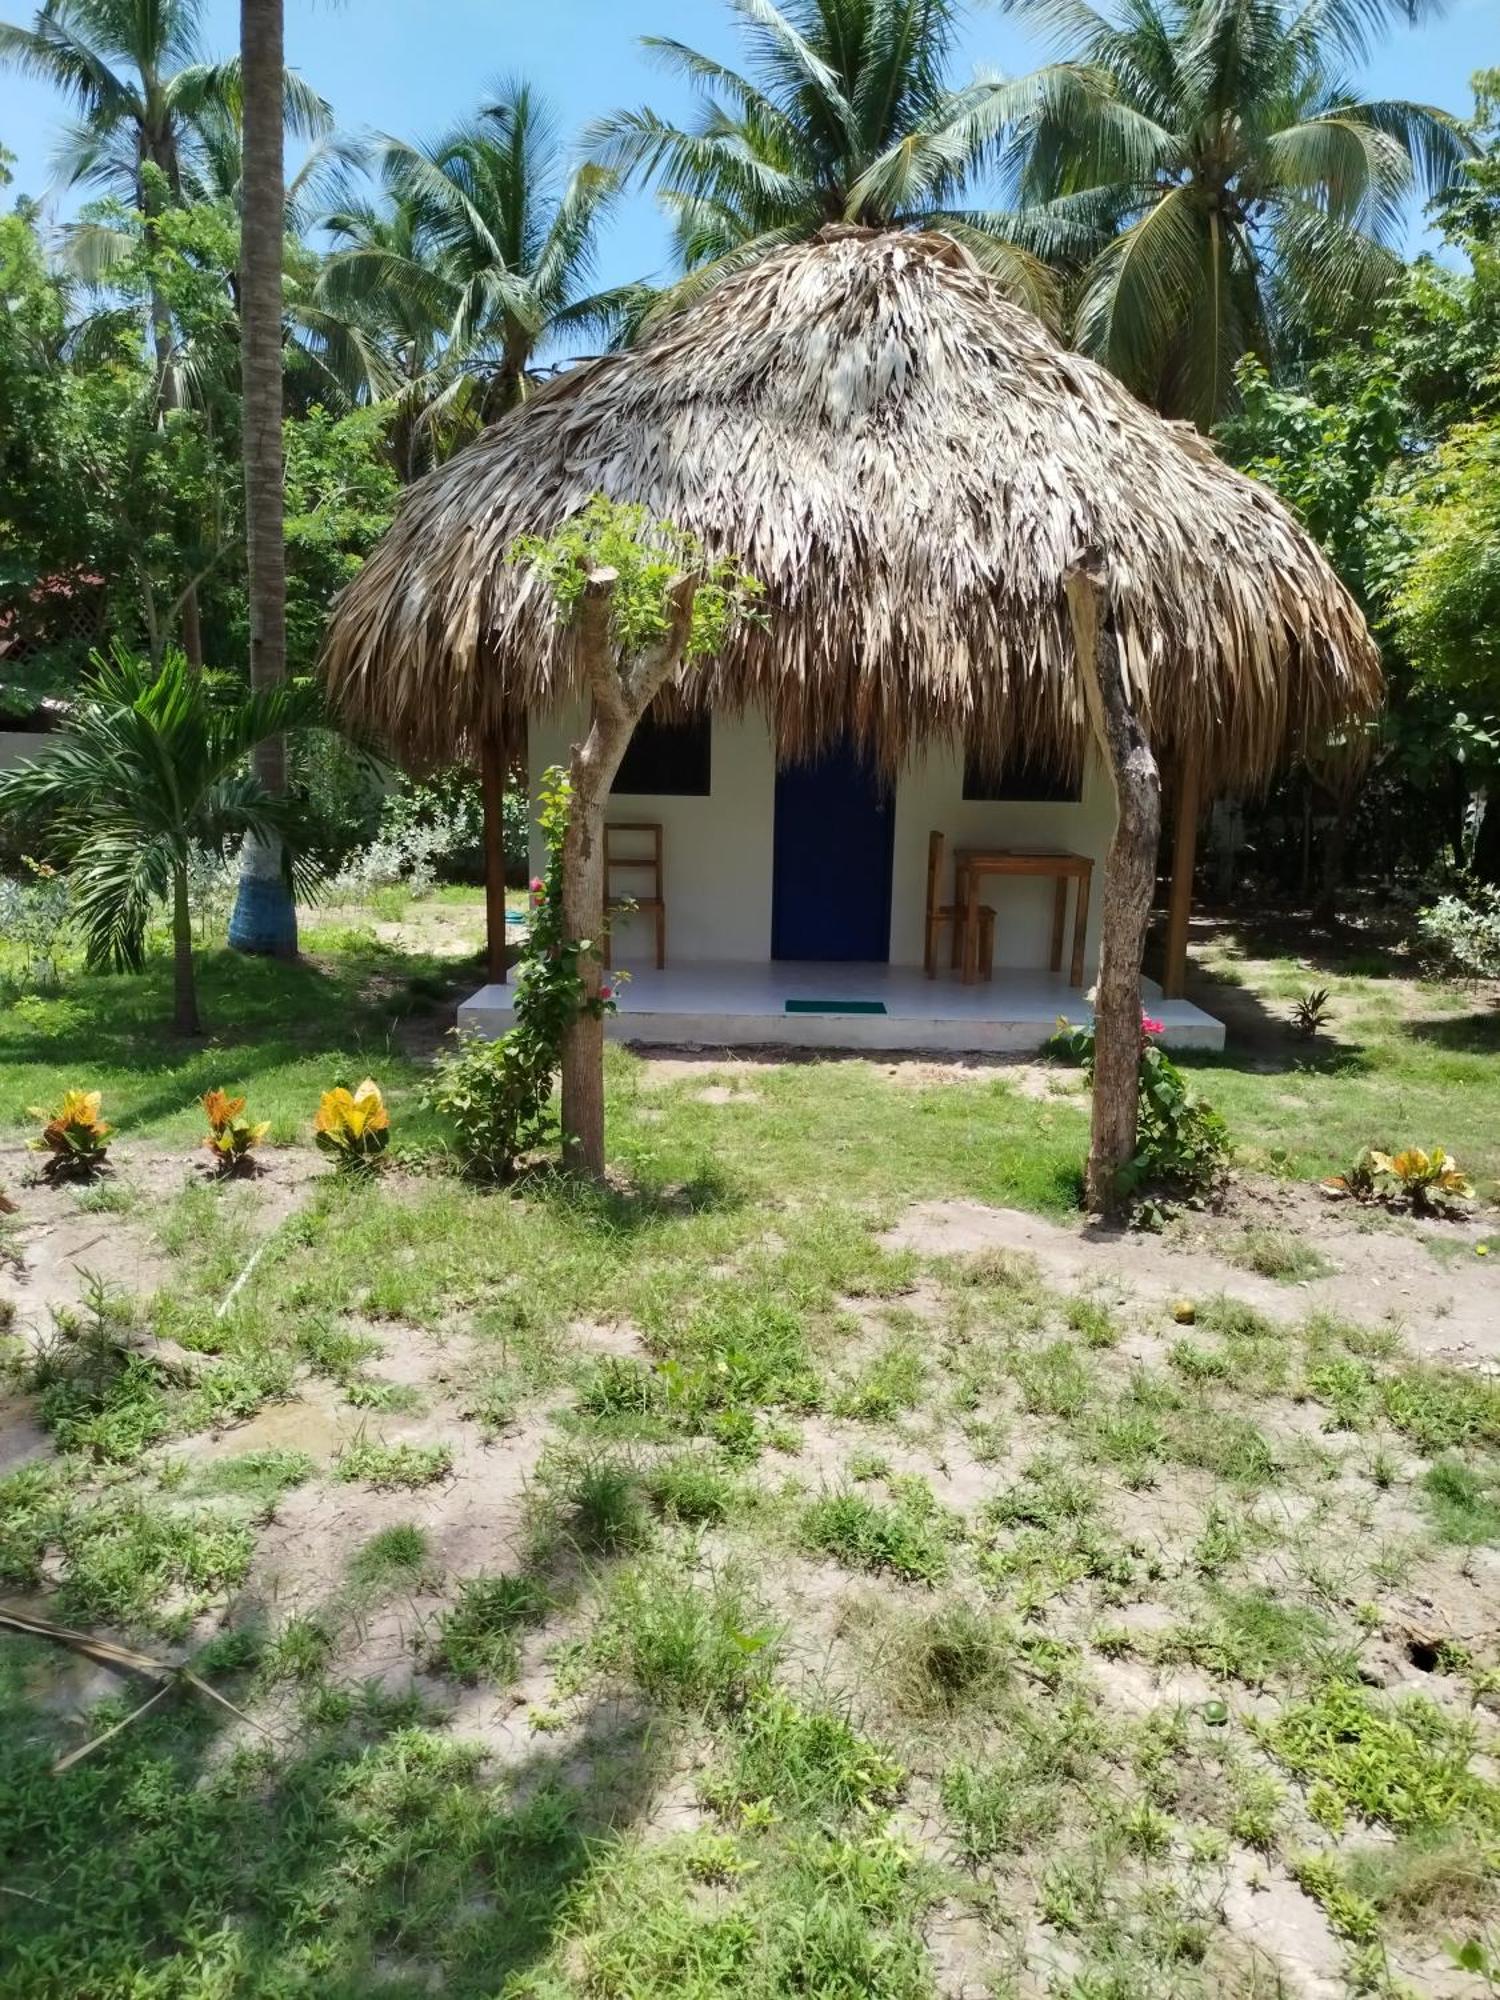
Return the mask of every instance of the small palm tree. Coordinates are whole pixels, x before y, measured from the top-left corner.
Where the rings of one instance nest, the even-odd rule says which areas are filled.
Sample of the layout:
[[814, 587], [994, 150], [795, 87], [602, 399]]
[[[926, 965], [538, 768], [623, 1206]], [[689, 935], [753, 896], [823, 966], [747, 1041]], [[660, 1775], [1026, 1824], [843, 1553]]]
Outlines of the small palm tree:
[[[220, 849], [236, 836], [278, 841], [298, 855], [304, 831], [300, 807], [269, 792], [248, 767], [252, 750], [269, 737], [306, 731], [323, 723], [320, 698], [307, 683], [226, 699], [175, 650], [156, 667], [116, 642], [109, 656], [93, 655], [94, 669], [69, 723], [44, 756], [0, 774], [0, 816], [45, 826], [50, 846], [70, 867], [91, 967], [138, 970], [144, 962], [147, 924], [157, 902], [170, 902], [174, 952], [175, 1026], [185, 1034], [199, 1031], [188, 890], [189, 870], [195, 852]], [[317, 873], [302, 854], [298, 868]]]
[[615, 114], [593, 126], [585, 142], [601, 162], [654, 180], [674, 223], [679, 259], [690, 276], [661, 303], [677, 304], [773, 250], [806, 239], [830, 223], [938, 228], [958, 238], [1021, 302], [1049, 317], [1056, 307], [1055, 285], [1044, 263], [1018, 244], [1015, 217], [969, 200], [1004, 132], [1040, 96], [1062, 117], [1081, 85], [1066, 66], [1040, 71], [1022, 87], [995, 76], [955, 88], [948, 78], [963, 9], [962, 0], [789, 0], [779, 9], [767, 0], [726, 0], [742, 25], [753, 62], [744, 74], [674, 40], [648, 36], [642, 44], [700, 92], [704, 110], [692, 129], [676, 125], [648, 108]]
[[1072, 270], [1074, 339], [1164, 413], [1210, 427], [1233, 401], [1235, 364], [1248, 352], [1270, 360], [1289, 329], [1338, 325], [1365, 311], [1398, 272], [1397, 243], [1412, 190], [1437, 191], [1471, 150], [1460, 122], [1440, 109], [1403, 101], [1363, 101], [1344, 70], [1366, 54], [1370, 32], [1382, 21], [1426, 14], [1434, 0], [1104, 0], [1003, 0], [1009, 11], [1050, 27], [1082, 82], [1062, 109], [1040, 95], [1012, 140], [1013, 189], [1030, 246]]
[[588, 287], [600, 226], [617, 191], [618, 176], [595, 163], [568, 170], [554, 120], [539, 96], [523, 82], [508, 82], [475, 118], [425, 148], [387, 137], [379, 148], [378, 164], [387, 206], [348, 205], [326, 218], [337, 247], [326, 265], [317, 302], [390, 356], [385, 387], [451, 445], [528, 395], [546, 348], [577, 334], [608, 331], [630, 291], [597, 293]]

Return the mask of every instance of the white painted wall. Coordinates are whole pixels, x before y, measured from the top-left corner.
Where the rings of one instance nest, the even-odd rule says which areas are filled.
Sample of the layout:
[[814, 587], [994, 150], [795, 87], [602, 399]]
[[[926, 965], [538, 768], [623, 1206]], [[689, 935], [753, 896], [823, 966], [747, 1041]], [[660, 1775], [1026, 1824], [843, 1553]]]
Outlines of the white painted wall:
[[53, 740], [49, 733], [40, 731], [0, 730], [0, 769], [31, 760], [42, 754]]
[[[607, 816], [610, 821], [658, 821], [662, 824], [668, 961], [765, 961], [770, 954], [774, 764], [769, 730], [755, 713], [713, 717], [710, 794], [707, 798], [613, 794]], [[529, 780], [534, 800], [541, 776], [552, 764], [565, 765], [585, 720], [581, 711], [531, 720], [529, 728]], [[654, 963], [654, 930], [650, 916], [621, 917], [614, 931], [615, 962], [624, 967]], [[641, 892], [648, 876], [621, 873], [616, 884], [621, 893]], [[539, 874], [546, 858], [533, 825], [530, 873]]]
[[[655, 820], [663, 823], [668, 965], [690, 962], [763, 962], [770, 952], [775, 770], [769, 729], [754, 712], [738, 717], [716, 716], [713, 723], [711, 794], [707, 799], [616, 794], [610, 801], [610, 820]], [[957, 745], [935, 747], [904, 768], [897, 785], [890, 958], [894, 965], [921, 965], [928, 834], [943, 831], [951, 846], [943, 899], [952, 898], [951, 848], [969, 844], [1062, 850], [1092, 855], [1096, 863], [1086, 947], [1086, 983], [1092, 981], [1097, 957], [1104, 853], [1113, 827], [1113, 802], [1107, 775], [1097, 760], [1086, 771], [1081, 803], [973, 803], [962, 799], [963, 754]], [[996, 963], [1042, 972], [1049, 962], [1054, 886], [1048, 879], [1008, 878], [986, 882], [981, 899], [996, 910]], [[530, 721], [530, 783], [534, 799], [541, 775], [552, 764], [565, 764], [584, 720], [581, 710]], [[624, 966], [650, 964], [655, 940], [649, 918], [622, 919], [616, 933], [616, 961]], [[545, 858], [534, 827], [530, 871], [540, 873]], [[1063, 964], [1071, 951], [1072, 889]]]
[[[897, 786], [891, 946], [891, 963], [909, 965], [922, 963], [928, 836], [933, 829], [942, 832], [950, 845], [941, 900], [953, 900], [952, 850], [959, 845], [1075, 852], [1093, 857], [1095, 865], [1086, 938], [1086, 985], [1092, 982], [1097, 961], [1104, 857], [1114, 826], [1114, 803], [1107, 773], [1097, 759], [1090, 759], [1078, 803], [982, 802], [963, 800], [963, 752], [956, 746], [935, 746], [904, 768]], [[1049, 964], [1055, 883], [1047, 878], [989, 878], [982, 884], [981, 901], [996, 910], [996, 964], [1043, 971]], [[1065, 973], [1070, 959], [1075, 891], [1070, 887], [1063, 964]]]

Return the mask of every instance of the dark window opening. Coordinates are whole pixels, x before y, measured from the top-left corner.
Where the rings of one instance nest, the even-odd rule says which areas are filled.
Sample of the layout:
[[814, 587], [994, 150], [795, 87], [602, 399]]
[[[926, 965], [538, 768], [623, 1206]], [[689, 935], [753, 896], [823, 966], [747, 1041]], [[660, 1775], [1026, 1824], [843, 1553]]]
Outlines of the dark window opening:
[[650, 709], [636, 727], [611, 789], [616, 794], [708, 797], [711, 791], [711, 716], [706, 712], [684, 720], [664, 721]]
[[997, 763], [971, 749], [965, 755], [962, 797], [965, 801], [984, 802], [1074, 803], [1081, 801], [1081, 776], [1069, 776], [1064, 769], [1043, 756], [1011, 754]]

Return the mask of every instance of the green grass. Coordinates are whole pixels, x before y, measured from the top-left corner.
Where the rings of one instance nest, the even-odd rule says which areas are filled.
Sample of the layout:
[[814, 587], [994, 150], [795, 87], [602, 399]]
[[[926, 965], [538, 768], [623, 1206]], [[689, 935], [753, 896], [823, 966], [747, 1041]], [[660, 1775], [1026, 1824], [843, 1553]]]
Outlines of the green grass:
[[932, 1583], [947, 1575], [954, 1525], [936, 1506], [929, 1492], [919, 1486], [905, 1491], [889, 1506], [854, 1491], [832, 1492], [814, 1500], [804, 1509], [798, 1527], [806, 1547], [829, 1554], [852, 1569], [887, 1571], [904, 1579]]
[[1429, 1466], [1422, 1480], [1422, 1493], [1439, 1536], [1445, 1541], [1467, 1546], [1500, 1542], [1500, 1466], [1492, 1462], [1480, 1467], [1449, 1456]]
[[347, 1567], [348, 1588], [358, 1602], [374, 1602], [399, 1590], [412, 1590], [422, 1582], [431, 1562], [430, 1538], [414, 1523], [401, 1523], [375, 1533], [356, 1550]]
[[470, 1578], [460, 1585], [454, 1606], [442, 1615], [430, 1657], [432, 1667], [471, 1684], [483, 1680], [504, 1686], [514, 1679], [519, 1667], [519, 1642], [524, 1629], [538, 1622], [547, 1610], [547, 1596], [536, 1580], [522, 1575]]
[[[62, 1453], [0, 1480], [0, 1589], [59, 1617], [197, 1649], [196, 1667], [273, 1733], [266, 1738], [185, 1686], [60, 1777], [51, 1760], [124, 1717], [136, 1689], [108, 1696], [62, 1651], [0, 1633], [1, 1989], [45, 2000], [81, 1993], [451, 1995], [453, 2000], [666, 2000], [923, 2000], [958, 1975], [929, 1949], [958, 1920], [965, 1982], [1011, 1997], [1031, 1939], [1047, 1940], [1044, 1976], [1076, 2000], [1264, 2000], [1268, 1980], [1216, 1914], [1236, 1846], [1301, 1879], [1343, 1941], [1352, 1989], [1387, 1948], [1421, 1962], [1494, 1920], [1500, 1823], [1486, 1762], [1494, 1681], [1487, 1640], [1443, 1653], [1425, 1703], [1358, 1685], [1356, 1672], [1384, 1671], [1414, 1595], [1475, 1605], [1474, 1634], [1496, 1620], [1482, 1545], [1500, 1531], [1500, 1392], [1482, 1375], [1415, 1360], [1390, 1327], [1317, 1317], [1275, 1325], [1231, 1295], [1199, 1300], [1195, 1326], [1169, 1329], [1102, 1273], [1076, 1295], [1016, 1252], [927, 1259], [881, 1247], [908, 1202], [939, 1196], [1065, 1213], [1075, 1196], [1087, 1101], [1035, 1103], [998, 1070], [916, 1089], [865, 1060], [761, 1064], [729, 1130], [697, 1098], [707, 1071], [662, 1073], [609, 1049], [610, 1188], [585, 1190], [548, 1174], [490, 1193], [440, 1172], [439, 1129], [416, 1101], [433, 992], [468, 986], [475, 971], [380, 950], [346, 922], [314, 931], [309, 967], [206, 959], [212, 1042], [190, 1049], [161, 1032], [162, 973], [71, 984], [0, 1019], [0, 1119], [76, 1080], [116, 1091], [123, 1169], [89, 1227], [130, 1233], [163, 1261], [152, 1296], [96, 1288], [10, 1380]], [[1422, 1141], [1439, 1138], [1477, 1171], [1471, 1078], [1435, 1096], [1437, 1065], [1460, 1052], [1364, 998], [1341, 1012], [1362, 1048], [1266, 1046], [1192, 1064], [1248, 1145], [1347, 1151], [1356, 1091]], [[233, 1083], [297, 1145], [324, 1084], [370, 1072], [387, 1087], [403, 1157], [379, 1180], [203, 1186], [190, 1174], [204, 1084]], [[347, 1435], [414, 1338], [441, 1363], [419, 1392], [436, 1444]], [[1256, 1273], [1307, 1278], [1306, 1245], [1279, 1225], [1236, 1246]], [[297, 1519], [310, 1504], [322, 1581], [299, 1592]], [[469, 920], [472, 898], [410, 903], [405, 921]], [[278, 1226], [231, 1309], [217, 1309], [274, 1214]], [[639, 1356], [600, 1355], [596, 1328], [630, 1326]], [[198, 1455], [194, 1438], [247, 1417], [257, 1431]], [[1172, 1699], [1170, 1681], [1205, 1676], [1221, 1700]], [[156, 1366], [153, 1334], [189, 1349], [190, 1368]]]
[[[1227, 1118], [1236, 1142], [1256, 1160], [1303, 1179], [1341, 1171], [1366, 1147], [1443, 1144], [1493, 1199], [1500, 1188], [1500, 1125], [1493, 1116], [1494, 1060], [1500, 1049], [1500, 1018], [1482, 1002], [1407, 978], [1390, 977], [1391, 1006], [1371, 1007], [1363, 969], [1327, 957], [1317, 964], [1317, 984], [1328, 986], [1340, 1026], [1310, 1049], [1284, 1024], [1282, 1004], [1308, 984], [1307, 967], [1258, 949], [1255, 939], [1236, 950], [1228, 939], [1198, 950], [1199, 964], [1250, 989], [1271, 1013], [1253, 1007], [1244, 1014], [1257, 1039], [1253, 1048], [1233, 1035], [1223, 1053], [1187, 1052], [1182, 1059], [1191, 1079]], [[1193, 996], [1212, 1012], [1216, 1000], [1211, 982]], [[1397, 968], [1379, 955], [1370, 962], [1389, 976]], [[1225, 1005], [1236, 1010], [1232, 990]]]
[[403, 1023], [432, 1016], [435, 1005], [470, 988], [474, 970], [435, 959], [393, 956], [373, 940], [327, 938], [313, 930], [307, 941], [313, 956], [292, 966], [213, 950], [200, 955], [201, 1006], [208, 1033], [204, 1041], [185, 1040], [171, 1033], [170, 967], [159, 957], [142, 974], [71, 975], [57, 996], [28, 995], [0, 1009], [0, 1128], [30, 1128], [28, 1109], [74, 1083], [103, 1091], [105, 1117], [117, 1127], [117, 1140], [152, 1138], [190, 1149], [202, 1136], [201, 1094], [219, 1085], [247, 1093], [254, 1116], [271, 1119], [273, 1144], [307, 1135], [322, 1090], [372, 1072], [387, 1091], [400, 1124], [396, 1142], [431, 1140], [439, 1129], [416, 1101], [420, 1066], [400, 1051]]
[[1331, 1261], [1287, 1230], [1247, 1227], [1226, 1245], [1225, 1254], [1232, 1263], [1259, 1275], [1289, 1283], [1303, 1282], [1329, 1275], [1334, 1268]]
[[445, 1478], [451, 1473], [453, 1460], [451, 1448], [443, 1444], [419, 1445], [408, 1443], [389, 1444], [376, 1440], [359, 1439], [350, 1444], [334, 1461], [334, 1475], [341, 1481], [366, 1485], [376, 1489], [417, 1488]]
[[736, 1712], [765, 1683], [776, 1659], [776, 1633], [742, 1579], [733, 1570], [710, 1575], [701, 1581], [658, 1559], [620, 1571], [608, 1589], [593, 1649], [596, 1662], [624, 1676], [660, 1708]]
[[1452, 1717], [1424, 1696], [1412, 1694], [1397, 1701], [1378, 1698], [1344, 1680], [1333, 1680], [1311, 1697], [1286, 1709], [1272, 1722], [1255, 1726], [1269, 1749], [1291, 1773], [1306, 1783], [1308, 1811], [1323, 1825], [1339, 1833], [1351, 1817], [1402, 1835], [1464, 1828], [1493, 1839], [1500, 1828], [1500, 1786], [1471, 1769], [1475, 1740], [1472, 1725]]

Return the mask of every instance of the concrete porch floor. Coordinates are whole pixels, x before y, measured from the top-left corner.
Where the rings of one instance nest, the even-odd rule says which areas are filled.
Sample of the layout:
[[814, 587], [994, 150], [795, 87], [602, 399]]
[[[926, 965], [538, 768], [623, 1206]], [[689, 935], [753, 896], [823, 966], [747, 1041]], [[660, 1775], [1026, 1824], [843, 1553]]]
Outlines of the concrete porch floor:
[[[619, 991], [619, 1012], [605, 1023], [612, 1039], [651, 1045], [767, 1046], [905, 1051], [1033, 1051], [1049, 1039], [1060, 1016], [1077, 1025], [1091, 1018], [1085, 995], [1053, 973], [997, 968], [993, 982], [964, 987], [951, 972], [929, 981], [918, 966], [779, 961], [759, 963], [679, 963], [662, 970], [634, 969]], [[1144, 981], [1146, 1010], [1164, 1023], [1163, 1041], [1168, 1047], [1221, 1049], [1225, 1038], [1224, 1024], [1185, 1000], [1163, 1000], [1155, 982]], [[504, 1032], [513, 1022], [513, 987], [487, 984], [458, 1007], [459, 1029], [492, 1037]], [[789, 1000], [836, 1005], [845, 1002], [880, 1003], [884, 1012], [787, 1012]]]

